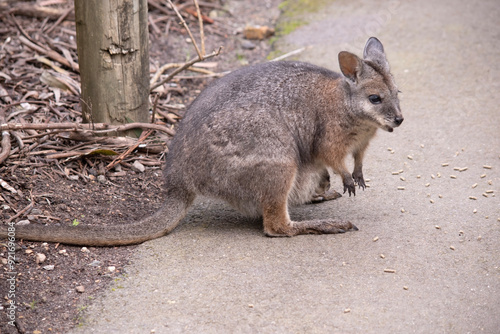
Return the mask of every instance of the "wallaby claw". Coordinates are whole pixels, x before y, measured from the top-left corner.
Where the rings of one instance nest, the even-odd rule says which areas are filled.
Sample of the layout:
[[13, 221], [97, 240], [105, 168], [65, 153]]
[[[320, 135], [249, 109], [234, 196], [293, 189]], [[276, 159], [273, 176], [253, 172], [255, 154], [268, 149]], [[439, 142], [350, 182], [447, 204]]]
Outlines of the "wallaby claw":
[[354, 184], [352, 185], [348, 185], [344, 184], [344, 189], [343, 193], [345, 194], [347, 190], [350, 198], [351, 194], [352, 193], [355, 197], [356, 193], [355, 195], [355, 189], [356, 189]]
[[352, 175], [354, 181], [358, 186], [361, 190], [361, 187], [364, 191], [366, 187], [366, 185], [362, 172], [357, 172], [359, 173], [354, 172]]

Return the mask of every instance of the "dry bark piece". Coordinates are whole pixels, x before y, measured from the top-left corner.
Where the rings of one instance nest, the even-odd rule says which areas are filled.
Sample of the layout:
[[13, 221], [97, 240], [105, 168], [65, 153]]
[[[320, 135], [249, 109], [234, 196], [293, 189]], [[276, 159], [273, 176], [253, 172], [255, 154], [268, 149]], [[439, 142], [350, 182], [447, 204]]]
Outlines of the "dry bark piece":
[[273, 35], [274, 35], [275, 31], [274, 29], [267, 26], [251, 26], [249, 25], [244, 28], [243, 34], [246, 39], [259, 40], [267, 39]]

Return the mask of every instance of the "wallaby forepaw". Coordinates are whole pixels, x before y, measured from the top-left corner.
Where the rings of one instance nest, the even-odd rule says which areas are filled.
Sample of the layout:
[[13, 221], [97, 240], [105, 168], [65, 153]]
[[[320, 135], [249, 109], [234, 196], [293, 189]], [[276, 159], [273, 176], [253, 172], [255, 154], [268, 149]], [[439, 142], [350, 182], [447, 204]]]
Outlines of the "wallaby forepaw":
[[349, 194], [349, 196], [351, 196], [351, 192], [355, 197], [355, 190], [356, 190], [354, 181], [350, 174], [346, 173], [346, 174], [343, 178], [343, 184], [344, 192], [345, 194], [347, 190]]
[[344, 183], [344, 188], [343, 193], [345, 194], [347, 190], [350, 198], [351, 194], [353, 194], [355, 197], [355, 189], [356, 191], [355, 185], [354, 183], [350, 184], [348, 184]]
[[354, 172], [352, 175], [353, 179], [355, 183], [356, 184], [357, 184], [359, 188], [365, 190], [366, 186], [365, 179], [364, 181], [363, 173], [361, 172]]

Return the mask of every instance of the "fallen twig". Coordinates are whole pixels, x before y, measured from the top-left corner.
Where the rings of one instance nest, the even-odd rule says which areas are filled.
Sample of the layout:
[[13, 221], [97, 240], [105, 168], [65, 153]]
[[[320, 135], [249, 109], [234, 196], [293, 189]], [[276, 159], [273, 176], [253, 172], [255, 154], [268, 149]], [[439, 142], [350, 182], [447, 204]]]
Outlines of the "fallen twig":
[[[10, 154], [11, 147], [10, 140], [10, 135], [9, 131], [5, 130], [2, 130], [1, 148], [0, 157], [0, 164], [2, 164], [7, 158]], [[5, 109], [1, 108], [3, 109], [0, 109], [0, 123], [4, 123], [5, 121]]]
[[[167, 0], [170, 5], [175, 12], [184, 27], [189, 35], [192, 43], [195, 49], [198, 56], [180, 66], [166, 77], [166, 78], [157, 83], [154, 83], [159, 77], [163, 71], [167, 68], [171, 68], [170, 64], [165, 65], [160, 68], [151, 81], [152, 83], [150, 88], [150, 92], [151, 91], [169, 81], [179, 73], [187, 69], [194, 70], [190, 69], [192, 65], [220, 54], [222, 47], [208, 55], [205, 54], [204, 34], [203, 25], [203, 18], [200, 11], [199, 7], [198, 0], [194, 0], [196, 11], [195, 13], [199, 20], [200, 33], [201, 43], [201, 50], [199, 49], [197, 44], [186, 22], [175, 5], [173, 4], [171, 0]], [[149, 4], [163, 11], [164, 9], [153, 1], [149, 0]], [[212, 75], [212, 73], [204, 73], [208, 74]]]
[[[151, 80], [151, 84], [154, 84], [166, 70], [168, 70], [172, 68], [178, 68], [183, 66], [186, 64], [176, 63], [171, 63], [163, 65], [159, 68]], [[215, 75], [217, 74], [213, 72], [205, 69], [199, 68], [192, 66], [190, 66], [184, 69], [194, 72], [201, 73], [207, 75]]]
[[195, 5], [196, 9], [197, 17], [198, 15], [200, 33], [201, 49], [202, 55], [205, 55], [205, 50], [204, 35], [203, 22], [204, 18], [202, 17], [198, 2], [197, 0], [194, 0]]
[[126, 151], [121, 154], [109, 164], [106, 166], [106, 170], [108, 171], [116, 165], [118, 164], [127, 156], [141, 144], [152, 132], [153, 131], [150, 130], [143, 132], [140, 137], [136, 142], [135, 144], [129, 147]]
[[[166, 78], [155, 84], [150, 87], [150, 91], [151, 91], [169, 81], [176, 75], [197, 62], [202, 61], [198, 58], [193, 58], [193, 59], [186, 63], [182, 66], [178, 68], [168, 75]], [[205, 60], [219, 55], [223, 47], [219, 47], [219, 49], [204, 57]]]
[[47, 34], [48, 34], [64, 20], [69, 14], [73, 12], [74, 8], [74, 6], [72, 6], [64, 10], [64, 11], [54, 24], [48, 29], [44, 32]]
[[279, 61], [287, 58], [294, 55], [301, 53], [307, 49], [309, 47], [303, 47], [298, 49], [297, 49], [282, 55], [270, 60], [271, 61]]
[[70, 62], [64, 57], [55, 51], [51, 50], [47, 50], [34, 43], [25, 37], [20, 35], [19, 39], [23, 44], [32, 49], [68, 67], [68, 68], [72, 68], [74, 71], [79, 73], [79, 65], [77, 64], [70, 64]]
[[194, 46], [200, 60], [200, 61], [203, 60], [203, 55], [200, 51], [194, 38], [186, 22], [180, 13], [177, 8], [172, 2], [171, 0], [167, 0], [181, 21], [181, 24], [184, 26], [188, 33]]
[[91, 124], [87, 123], [50, 123], [44, 124], [22, 123], [7, 123], [5, 124], [0, 124], [0, 131], [28, 129], [41, 130], [64, 129], [76, 131], [90, 131], [94, 133], [122, 132], [137, 128], [157, 130], [173, 136], [176, 132], [174, 130], [158, 124], [144, 123], [131, 123], [120, 125], [112, 125], [105, 123], [95, 123]]
[[[26, 3], [17, 3], [13, 1], [9, 1], [5, 3], [4, 2], [0, 3], [0, 11], [4, 12], [8, 12], [10, 14], [14, 14], [26, 16], [31, 17], [36, 17], [44, 19], [48, 18], [54, 20], [58, 19], [66, 10], [62, 9], [48, 7], [44, 7], [30, 4]], [[69, 19], [74, 20], [74, 13], [70, 13], [71, 14], [64, 17]]]
[[7, 219], [6, 223], [9, 223], [15, 219], [25, 214], [30, 212], [34, 205], [33, 198], [31, 198], [30, 204], [20, 211], [18, 212], [13, 216], [8, 219]]

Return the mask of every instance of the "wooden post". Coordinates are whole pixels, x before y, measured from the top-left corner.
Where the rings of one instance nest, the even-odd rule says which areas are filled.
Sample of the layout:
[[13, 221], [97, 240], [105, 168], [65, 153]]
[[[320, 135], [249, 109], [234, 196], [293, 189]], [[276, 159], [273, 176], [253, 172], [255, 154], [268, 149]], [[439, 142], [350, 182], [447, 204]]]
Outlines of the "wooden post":
[[149, 50], [148, 39], [147, 0], [75, 0], [75, 10], [78, 56], [81, 76], [83, 117], [85, 122], [120, 124], [135, 122], [148, 122], [149, 72]]

